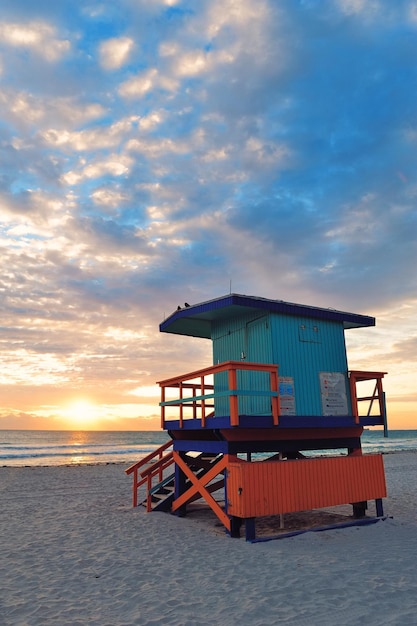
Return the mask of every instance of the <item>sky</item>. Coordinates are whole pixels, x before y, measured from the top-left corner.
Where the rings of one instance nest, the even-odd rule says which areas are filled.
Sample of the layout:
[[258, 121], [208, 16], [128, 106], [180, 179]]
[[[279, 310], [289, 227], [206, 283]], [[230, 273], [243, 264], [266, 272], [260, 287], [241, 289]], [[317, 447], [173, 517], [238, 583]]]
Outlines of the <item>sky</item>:
[[384, 380], [390, 428], [417, 428], [417, 0], [83, 0], [2, 0], [0, 10], [0, 312], [0, 429], [159, 429], [159, 380], [211, 365], [211, 341], [160, 333], [158, 325], [184, 301], [194, 304], [234, 292], [375, 316], [376, 327], [346, 331], [349, 369], [389, 372]]

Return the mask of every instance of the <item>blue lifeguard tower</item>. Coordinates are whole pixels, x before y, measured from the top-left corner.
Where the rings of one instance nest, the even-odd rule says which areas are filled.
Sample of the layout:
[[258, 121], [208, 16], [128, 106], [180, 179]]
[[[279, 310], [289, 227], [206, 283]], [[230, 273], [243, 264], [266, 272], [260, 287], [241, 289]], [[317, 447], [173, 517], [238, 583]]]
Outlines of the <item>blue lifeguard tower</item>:
[[[255, 539], [255, 518], [351, 503], [355, 519], [364, 517], [368, 500], [376, 500], [376, 519], [383, 516], [382, 498], [387, 496], [382, 454], [362, 455], [361, 436], [365, 426], [386, 426], [385, 400], [382, 386], [383, 372], [348, 371], [344, 330], [375, 326], [374, 317], [244, 295], [230, 294], [223, 297], [178, 309], [160, 324], [161, 332], [204, 338], [212, 341], [213, 365], [161, 381], [161, 426], [172, 438], [156, 452], [127, 470], [134, 478], [133, 495], [136, 506], [138, 486], [147, 484], [147, 510], [170, 510], [184, 516], [188, 503], [203, 497], [232, 536], [239, 536], [241, 524], [245, 523], [247, 540]], [[223, 505], [211, 495], [223, 489]], [[361, 385], [365, 387], [365, 395], [360, 394]]]

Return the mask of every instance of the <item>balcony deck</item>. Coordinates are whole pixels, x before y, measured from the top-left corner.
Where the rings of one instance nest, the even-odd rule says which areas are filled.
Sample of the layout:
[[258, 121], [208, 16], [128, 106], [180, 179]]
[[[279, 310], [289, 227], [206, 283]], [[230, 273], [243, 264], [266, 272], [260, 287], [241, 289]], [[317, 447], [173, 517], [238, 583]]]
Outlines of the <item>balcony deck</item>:
[[[385, 399], [382, 387], [383, 372], [348, 372], [352, 411], [352, 415], [289, 415], [281, 414], [280, 408], [278, 366], [274, 364], [265, 364], [234, 361], [227, 362], [158, 382], [161, 388], [161, 428], [170, 431], [193, 431], [192, 438], [197, 436], [196, 431], [208, 431], [234, 429], [278, 430], [311, 429], [327, 430], [332, 429], [340, 430], [379, 425], [386, 427]], [[238, 388], [238, 371], [263, 372], [269, 375], [269, 389]], [[269, 414], [249, 415], [240, 411], [241, 399], [267, 397], [271, 408]], [[229, 411], [225, 415], [216, 415], [214, 411], [215, 401], [219, 398], [227, 399]], [[227, 373], [227, 389], [216, 390], [212, 378], [222, 372]], [[358, 383], [375, 381], [373, 393], [360, 396], [358, 389]], [[367, 401], [366, 414], [359, 411]], [[271, 432], [268, 436], [274, 438]]]

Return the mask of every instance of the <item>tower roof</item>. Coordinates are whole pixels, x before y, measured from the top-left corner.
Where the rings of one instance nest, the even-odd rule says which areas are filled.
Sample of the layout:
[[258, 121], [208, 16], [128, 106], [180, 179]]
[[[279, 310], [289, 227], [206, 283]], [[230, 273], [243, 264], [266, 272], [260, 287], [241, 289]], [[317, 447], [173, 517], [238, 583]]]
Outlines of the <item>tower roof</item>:
[[374, 317], [335, 310], [330, 308], [323, 308], [251, 296], [236, 294], [230, 294], [194, 305], [184, 305], [184, 309], [180, 307], [160, 324], [160, 331], [183, 335], [206, 338], [211, 338], [211, 324], [217, 320], [226, 320], [245, 313], [261, 311], [311, 318], [317, 320], [332, 321], [343, 323], [344, 329], [374, 326], [376, 321]]

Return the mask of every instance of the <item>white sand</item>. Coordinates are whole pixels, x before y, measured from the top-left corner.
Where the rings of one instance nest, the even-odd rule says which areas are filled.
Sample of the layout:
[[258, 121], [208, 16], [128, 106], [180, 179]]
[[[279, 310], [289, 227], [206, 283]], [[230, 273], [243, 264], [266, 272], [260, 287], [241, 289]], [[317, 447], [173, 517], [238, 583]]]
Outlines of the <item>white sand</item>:
[[175, 625], [270, 625], [274, 624], [343, 625], [375, 624], [410, 626], [417, 623], [417, 453], [386, 455], [385, 461], [389, 498], [384, 501], [385, 513], [395, 517], [373, 525], [306, 534], [287, 539], [255, 544], [227, 537], [214, 523], [160, 513], [146, 514], [143, 508], [131, 509], [131, 478], [124, 475], [122, 465], [36, 468], [0, 468], [0, 624], [4, 626], [87, 625], [108, 626], [164, 624]]

